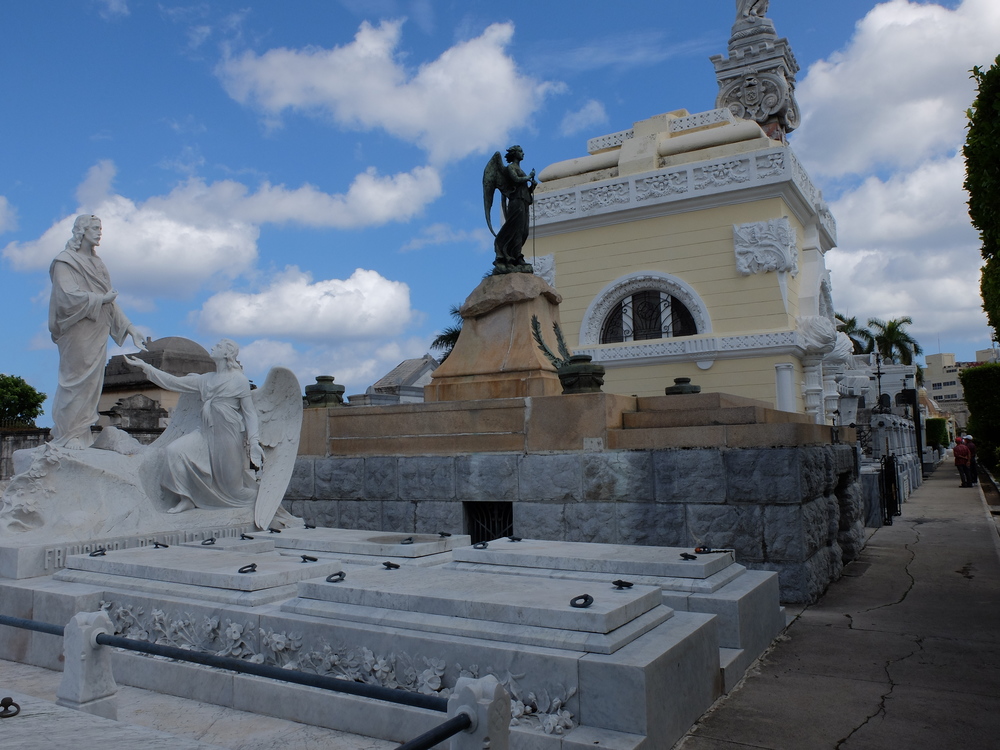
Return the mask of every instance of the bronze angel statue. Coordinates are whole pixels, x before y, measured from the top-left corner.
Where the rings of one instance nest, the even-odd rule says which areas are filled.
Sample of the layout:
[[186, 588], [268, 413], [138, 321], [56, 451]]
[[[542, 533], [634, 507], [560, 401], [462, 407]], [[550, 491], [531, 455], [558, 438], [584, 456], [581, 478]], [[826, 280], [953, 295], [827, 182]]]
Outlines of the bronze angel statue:
[[[495, 239], [494, 275], [517, 272], [532, 273], [532, 267], [523, 257], [523, 247], [529, 235], [530, 227], [530, 206], [533, 201], [533, 192], [537, 184], [534, 169], [528, 175], [522, 170], [520, 164], [525, 154], [519, 145], [514, 145], [507, 150], [506, 157], [508, 164], [504, 165], [499, 151], [495, 152], [487, 164], [483, 174], [484, 206], [488, 226]], [[504, 221], [498, 233], [493, 230], [491, 216], [494, 195], [498, 189], [501, 194], [501, 205]]]

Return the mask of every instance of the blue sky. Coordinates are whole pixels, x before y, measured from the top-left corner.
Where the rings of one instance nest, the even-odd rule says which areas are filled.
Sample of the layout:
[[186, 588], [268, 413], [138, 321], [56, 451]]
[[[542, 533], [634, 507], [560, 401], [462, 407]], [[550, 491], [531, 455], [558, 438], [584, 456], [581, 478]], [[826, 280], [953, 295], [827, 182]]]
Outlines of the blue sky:
[[[420, 355], [490, 266], [492, 251], [482, 212], [481, 173], [489, 154], [519, 142], [528, 169], [584, 154], [587, 138], [628, 128], [637, 120], [684, 107], [693, 113], [714, 108], [717, 86], [709, 55], [724, 54], [735, 13], [734, 0], [633, 0], [627, 4], [460, 0], [314, 0], [181, 3], [173, 0], [51, 0], [8, 5], [0, 68], [5, 115], [0, 121], [0, 307], [5, 323], [0, 372], [19, 375], [52, 396], [58, 356], [46, 330], [49, 261], [65, 244], [75, 214], [97, 213], [105, 225], [101, 249], [127, 314], [147, 336], [189, 336], [207, 347], [224, 335], [239, 341], [247, 373], [259, 383], [272, 365], [290, 366], [304, 385], [327, 373], [357, 394], [403, 359]], [[773, 0], [768, 14], [799, 60], [798, 95], [804, 123], [789, 139], [838, 218], [840, 247], [828, 254], [837, 309], [858, 318], [912, 316], [912, 330], [927, 352], [952, 351], [965, 361], [990, 342], [978, 294], [978, 240], [965, 212], [961, 156], [965, 111], [975, 94], [967, 71], [1000, 55], [1000, 3], [992, 0], [815, 3]]]

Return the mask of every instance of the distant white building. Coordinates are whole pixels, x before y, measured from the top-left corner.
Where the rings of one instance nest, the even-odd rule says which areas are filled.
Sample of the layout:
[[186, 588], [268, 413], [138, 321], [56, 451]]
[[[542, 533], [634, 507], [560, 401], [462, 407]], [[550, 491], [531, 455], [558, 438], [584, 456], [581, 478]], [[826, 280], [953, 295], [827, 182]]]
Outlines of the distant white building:
[[957, 426], [964, 429], [968, 424], [969, 410], [964, 398], [964, 392], [960, 378], [960, 372], [979, 363], [997, 361], [997, 351], [992, 349], [976, 351], [977, 362], [956, 362], [954, 353], [942, 353], [925, 356], [924, 384], [928, 395], [936, 401], [940, 409], [953, 417]]

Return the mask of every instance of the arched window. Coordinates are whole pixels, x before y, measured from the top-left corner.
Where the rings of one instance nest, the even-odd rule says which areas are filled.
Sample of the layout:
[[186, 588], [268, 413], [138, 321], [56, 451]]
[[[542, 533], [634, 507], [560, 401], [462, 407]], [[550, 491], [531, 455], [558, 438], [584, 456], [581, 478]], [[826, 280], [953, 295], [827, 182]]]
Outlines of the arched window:
[[605, 344], [695, 335], [698, 331], [692, 314], [682, 302], [667, 292], [656, 290], [642, 290], [627, 296], [614, 306], [605, 319], [601, 329], [600, 343]]
[[677, 277], [657, 271], [642, 271], [623, 276], [607, 285], [594, 299], [588, 307], [581, 322], [580, 341], [581, 346], [643, 341], [708, 334], [713, 331], [706, 306], [692, 287]]

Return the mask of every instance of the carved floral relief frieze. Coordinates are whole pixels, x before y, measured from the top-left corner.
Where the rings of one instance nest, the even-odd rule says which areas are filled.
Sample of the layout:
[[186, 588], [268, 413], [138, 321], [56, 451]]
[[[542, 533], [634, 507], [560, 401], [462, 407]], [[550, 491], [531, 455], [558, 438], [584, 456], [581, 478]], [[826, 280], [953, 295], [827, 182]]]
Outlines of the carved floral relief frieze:
[[721, 162], [717, 162], [694, 168], [695, 190], [703, 190], [746, 182], [750, 179], [750, 163], [748, 159], [735, 159]]
[[636, 201], [641, 202], [647, 200], [682, 194], [688, 192], [688, 175], [686, 171], [658, 174], [647, 178], [637, 179], [635, 183]]
[[536, 198], [533, 205], [536, 219], [553, 218], [562, 216], [573, 215], [576, 211], [576, 195], [573, 193], [564, 193]]
[[585, 212], [620, 204], [628, 204], [630, 197], [629, 186], [627, 182], [618, 182], [587, 189], [581, 191], [581, 208]]
[[324, 640], [306, 645], [303, 634], [255, 627], [249, 623], [226, 618], [167, 612], [157, 607], [147, 615], [144, 607], [132, 602], [101, 601], [100, 608], [108, 613], [115, 625], [115, 634], [132, 639], [228, 657], [346, 680], [448, 698], [458, 677], [478, 678], [492, 673], [511, 696], [511, 726], [521, 726], [548, 734], [561, 735], [575, 726], [574, 715], [565, 706], [576, 693], [576, 687], [524, 684], [525, 676], [489, 666], [450, 664], [443, 658], [415, 657], [402, 651], [379, 654], [364, 646], [332, 645]]
[[794, 277], [798, 272], [798, 251], [796, 243], [796, 234], [787, 217], [761, 222], [755, 222], [734, 226], [734, 247], [737, 270], [742, 276], [772, 271], [789, 273]]

